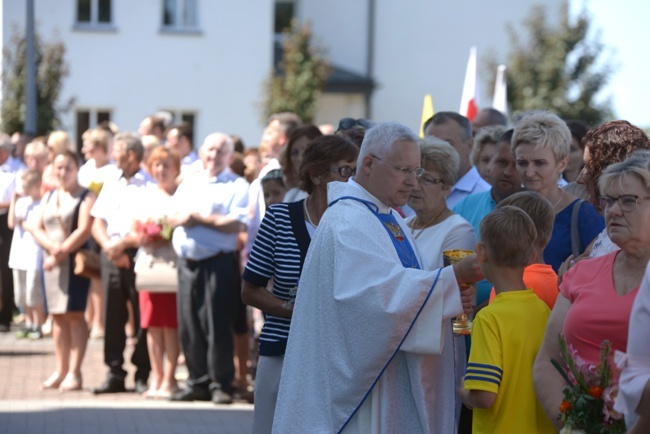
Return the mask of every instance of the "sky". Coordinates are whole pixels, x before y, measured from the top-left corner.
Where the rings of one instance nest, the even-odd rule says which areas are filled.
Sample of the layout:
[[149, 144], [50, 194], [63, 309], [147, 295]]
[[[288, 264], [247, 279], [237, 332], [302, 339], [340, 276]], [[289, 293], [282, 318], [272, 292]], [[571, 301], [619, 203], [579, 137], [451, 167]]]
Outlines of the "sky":
[[615, 118], [624, 119], [642, 128], [650, 128], [650, 51], [648, 47], [650, 40], [650, 0], [622, 0], [617, 2], [610, 0], [574, 0], [570, 2], [572, 12], [579, 11], [582, 6], [586, 6], [593, 19], [592, 26], [600, 31], [600, 39], [605, 47], [604, 59], [610, 59], [614, 68], [609, 85], [603, 90], [602, 95], [611, 98]]

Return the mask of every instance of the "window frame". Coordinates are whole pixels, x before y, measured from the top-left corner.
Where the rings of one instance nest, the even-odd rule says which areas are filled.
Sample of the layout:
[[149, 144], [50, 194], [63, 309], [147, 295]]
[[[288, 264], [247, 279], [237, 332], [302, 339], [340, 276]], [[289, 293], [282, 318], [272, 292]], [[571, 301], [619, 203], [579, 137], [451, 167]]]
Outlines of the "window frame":
[[[82, 135], [87, 129], [91, 129], [97, 127], [101, 121], [108, 120], [109, 123], [113, 117], [113, 110], [109, 108], [102, 108], [76, 107], [74, 112], [75, 120], [75, 126], [74, 124], [76, 138], [76, 147], [77, 151], [81, 156], [81, 149], [83, 145], [82, 139]], [[79, 123], [79, 117], [81, 113], [87, 114], [88, 120], [86, 128], [84, 128], [82, 132]]]
[[281, 43], [284, 41], [284, 35], [281, 29], [280, 33], [276, 31], [275, 26], [277, 18], [276, 13], [277, 15], [277, 10], [276, 10], [278, 3], [289, 3], [293, 5], [293, 14], [290, 20], [298, 18], [298, 14], [299, 4], [298, 0], [275, 0], [274, 3], [273, 15], [274, 13], [273, 29], [274, 41]]
[[[187, 122], [191, 125], [193, 133], [195, 132], [198, 124], [198, 113], [199, 113], [197, 109], [175, 109], [165, 108], [160, 110], [168, 113], [172, 115], [172, 118], [169, 125], [170, 126], [183, 122]], [[187, 120], [189, 116], [193, 120]], [[195, 142], [197, 137], [194, 137]]]
[[[199, 10], [199, 0], [161, 0], [161, 12], [160, 33], [167, 33], [195, 35], [202, 35]], [[174, 23], [166, 25], [165, 20], [167, 1], [174, 2], [175, 6]], [[193, 9], [193, 24], [187, 24], [186, 10]]]
[[77, 0], [73, 3], [75, 4], [73, 30], [100, 31], [107, 31], [112, 32], [117, 30], [114, 22], [115, 8], [114, 10], [115, 0], [102, 0], [108, 2], [109, 6], [109, 13], [110, 17], [108, 22], [99, 21], [99, 5], [101, 0], [88, 0], [90, 4], [90, 16], [89, 21], [79, 21], [78, 13], [81, 0]]

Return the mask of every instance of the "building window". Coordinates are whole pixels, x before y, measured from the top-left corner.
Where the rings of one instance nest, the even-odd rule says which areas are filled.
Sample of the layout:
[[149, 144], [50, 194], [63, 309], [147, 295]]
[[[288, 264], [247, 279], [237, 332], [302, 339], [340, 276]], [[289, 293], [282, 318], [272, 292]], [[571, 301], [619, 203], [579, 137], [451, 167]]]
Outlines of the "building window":
[[86, 25], [106, 25], [111, 24], [111, 16], [112, 12], [111, 3], [112, 0], [77, 0], [77, 9], [76, 20], [77, 24]]
[[111, 112], [107, 110], [94, 110], [82, 109], [76, 111], [76, 129], [77, 151], [81, 154], [82, 140], [82, 136], [84, 132], [99, 125], [108, 124], [111, 119]]
[[274, 31], [275, 35], [281, 35], [284, 30], [290, 28], [292, 19], [296, 16], [296, 2], [289, 0], [279, 0], [275, 2], [274, 23]]
[[166, 30], [183, 31], [197, 31], [199, 26], [198, 19], [198, 11], [197, 0], [163, 0], [163, 5], [162, 28]]

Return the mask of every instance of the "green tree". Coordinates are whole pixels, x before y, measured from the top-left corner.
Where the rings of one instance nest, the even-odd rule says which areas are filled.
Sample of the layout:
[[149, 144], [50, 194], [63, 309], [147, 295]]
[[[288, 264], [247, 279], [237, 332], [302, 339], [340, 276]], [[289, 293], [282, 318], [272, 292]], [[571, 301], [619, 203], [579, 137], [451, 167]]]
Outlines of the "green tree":
[[[66, 107], [58, 107], [57, 102], [62, 86], [62, 82], [69, 72], [64, 60], [65, 48], [62, 42], [56, 40], [44, 42], [37, 33], [35, 37], [37, 97], [37, 135], [42, 135], [60, 127], [60, 115]], [[3, 130], [8, 133], [23, 130], [26, 114], [25, 91], [25, 76], [26, 42], [25, 37], [19, 33], [18, 29], [14, 28], [10, 43], [3, 51], [3, 88], [1, 112]]]
[[[547, 18], [547, 8], [542, 5], [535, 6], [524, 24], [528, 38], [522, 37], [509, 24], [508, 31], [512, 48], [507, 58], [507, 90], [510, 109], [513, 114], [531, 110], [551, 110], [564, 119], [579, 119], [596, 126], [611, 117], [611, 101], [607, 99], [597, 102], [597, 96], [609, 80], [612, 70], [611, 66], [602, 62], [600, 57], [603, 52], [603, 45], [597, 37], [593, 37], [591, 18], [584, 8], [574, 20], [569, 19], [567, 2], [562, 5], [557, 25], [550, 24]], [[487, 60], [487, 66], [492, 73], [489, 83], [493, 85], [498, 63], [493, 55]]]
[[265, 99], [263, 103], [263, 115], [266, 120], [270, 114], [288, 111], [298, 114], [305, 123], [312, 123], [318, 100], [321, 95], [327, 78], [330, 73], [330, 66], [325, 57], [326, 53], [324, 48], [312, 43], [313, 34], [309, 24], [300, 25], [294, 18], [290, 28], [284, 31], [283, 54], [277, 69], [272, 71], [271, 75], [265, 84]]

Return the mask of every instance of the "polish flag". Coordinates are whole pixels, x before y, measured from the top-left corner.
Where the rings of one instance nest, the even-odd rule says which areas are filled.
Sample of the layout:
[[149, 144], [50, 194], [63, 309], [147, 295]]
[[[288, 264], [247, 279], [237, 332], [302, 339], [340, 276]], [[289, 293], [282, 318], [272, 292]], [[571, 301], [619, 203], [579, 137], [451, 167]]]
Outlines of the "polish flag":
[[507, 96], [506, 75], [506, 71], [507, 69], [505, 65], [499, 65], [497, 71], [496, 79], [495, 84], [492, 107], [507, 116], [508, 116]]
[[478, 93], [477, 70], [477, 60], [476, 47], [470, 47], [470, 54], [466, 72], [459, 113], [472, 121], [478, 112]]

